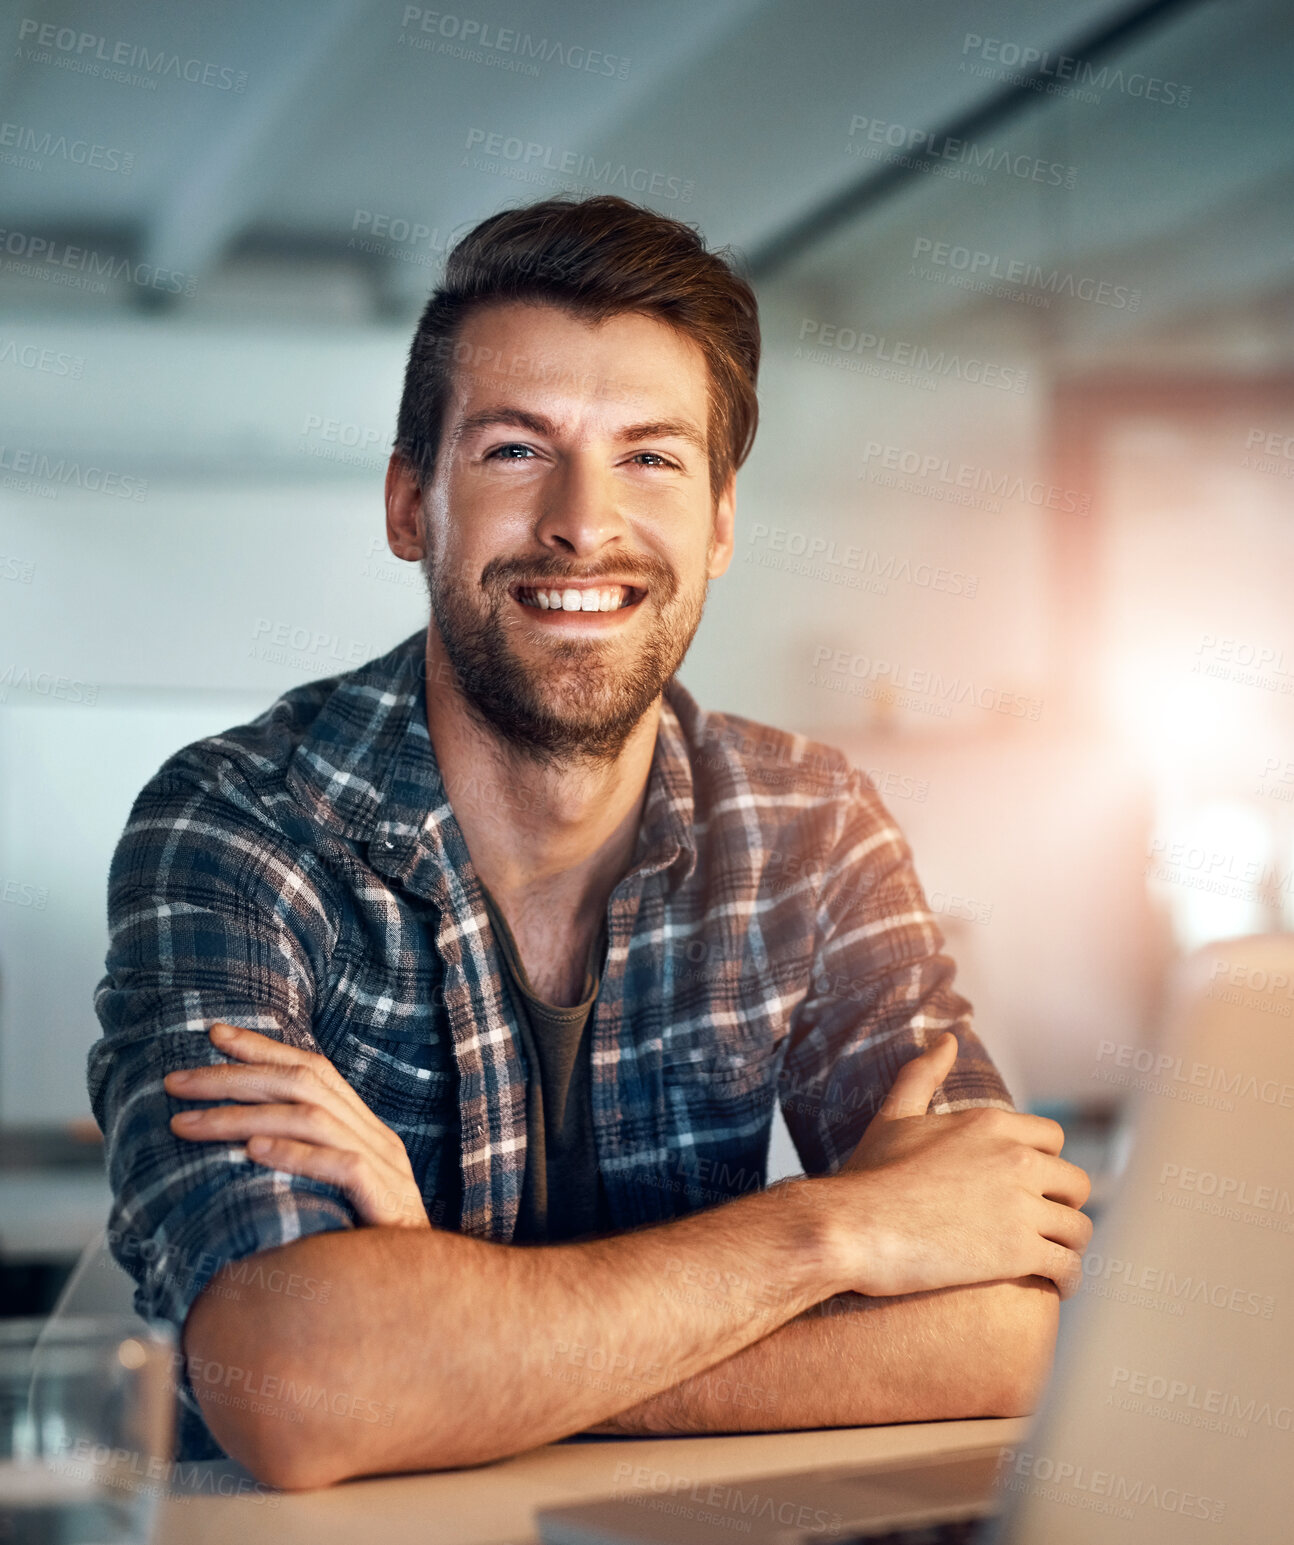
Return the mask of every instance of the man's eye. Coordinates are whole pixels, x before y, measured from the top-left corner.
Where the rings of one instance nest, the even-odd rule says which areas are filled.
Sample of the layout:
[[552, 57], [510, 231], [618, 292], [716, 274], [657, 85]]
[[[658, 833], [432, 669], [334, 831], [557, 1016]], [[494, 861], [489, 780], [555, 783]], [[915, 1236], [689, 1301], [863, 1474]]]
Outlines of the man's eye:
[[665, 467], [671, 467], [675, 464], [662, 456], [658, 453], [650, 452], [643, 452], [639, 453], [635, 453], [635, 460], [639, 457], [647, 457], [652, 458], [653, 464], [659, 465]]
[[[519, 443], [509, 443], [497, 447], [488, 453], [485, 459], [528, 459], [532, 452], [530, 447]], [[525, 452], [525, 457], [517, 457], [507, 454], [513, 452]]]

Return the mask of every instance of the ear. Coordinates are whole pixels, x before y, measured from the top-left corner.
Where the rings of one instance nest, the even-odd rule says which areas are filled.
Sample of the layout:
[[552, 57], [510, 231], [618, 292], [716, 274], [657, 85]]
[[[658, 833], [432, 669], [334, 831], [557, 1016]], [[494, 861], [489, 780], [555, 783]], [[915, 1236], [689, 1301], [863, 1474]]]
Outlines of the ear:
[[422, 526], [421, 491], [413, 471], [400, 456], [393, 454], [389, 460], [385, 483], [386, 529], [388, 544], [394, 556], [409, 561], [419, 561], [425, 550]]
[[729, 566], [734, 552], [735, 500], [736, 470], [732, 469], [714, 508], [711, 538], [707, 569], [707, 576], [712, 579], [721, 576]]

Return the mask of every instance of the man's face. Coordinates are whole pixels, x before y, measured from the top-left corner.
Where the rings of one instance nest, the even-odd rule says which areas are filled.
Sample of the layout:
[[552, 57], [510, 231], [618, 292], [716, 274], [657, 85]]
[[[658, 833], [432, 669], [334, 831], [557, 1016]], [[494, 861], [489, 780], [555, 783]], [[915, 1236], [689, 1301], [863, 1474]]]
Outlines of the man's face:
[[[709, 579], [724, 572], [732, 556], [733, 483], [712, 500], [707, 457], [708, 375], [699, 347], [655, 319], [625, 314], [594, 325], [545, 304], [508, 303], [483, 308], [470, 317], [459, 334], [453, 390], [447, 405], [435, 475], [424, 494], [425, 570], [435, 625], [468, 704], [507, 742], [539, 760], [612, 760], [680, 665], [700, 622]], [[590, 610], [591, 583], [616, 592], [617, 608]], [[534, 604], [537, 590], [565, 593], [561, 609]]]

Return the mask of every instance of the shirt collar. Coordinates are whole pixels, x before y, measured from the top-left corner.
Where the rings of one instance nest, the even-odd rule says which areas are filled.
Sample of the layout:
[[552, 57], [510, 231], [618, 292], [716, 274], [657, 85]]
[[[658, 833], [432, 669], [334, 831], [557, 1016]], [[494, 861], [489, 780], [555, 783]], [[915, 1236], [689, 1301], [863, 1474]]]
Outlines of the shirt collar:
[[[426, 723], [425, 693], [438, 685], [425, 679], [426, 631], [421, 629], [380, 658], [326, 683], [311, 683], [301, 692], [329, 689], [291, 758], [286, 777], [289, 789], [315, 822], [349, 840], [367, 844], [374, 864], [387, 874], [401, 873], [414, 861], [414, 849], [430, 847], [460, 861], [467, 850], [446, 794]], [[693, 768], [689, 751], [689, 732], [694, 733], [701, 710], [675, 677], [665, 686], [632, 873], [666, 871], [671, 890], [685, 882], [695, 868]]]

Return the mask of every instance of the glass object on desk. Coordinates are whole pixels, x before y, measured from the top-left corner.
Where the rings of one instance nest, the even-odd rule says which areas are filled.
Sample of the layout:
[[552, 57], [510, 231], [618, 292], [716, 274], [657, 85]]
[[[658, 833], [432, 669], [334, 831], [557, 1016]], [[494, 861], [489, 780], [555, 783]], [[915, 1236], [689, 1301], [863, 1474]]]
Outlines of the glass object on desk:
[[0, 1539], [7, 1545], [144, 1545], [150, 1540], [158, 1501], [167, 1491], [173, 1453], [176, 1339], [171, 1327], [124, 1315], [0, 1321]]

